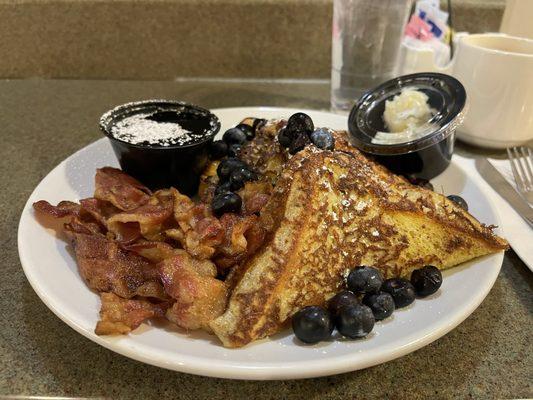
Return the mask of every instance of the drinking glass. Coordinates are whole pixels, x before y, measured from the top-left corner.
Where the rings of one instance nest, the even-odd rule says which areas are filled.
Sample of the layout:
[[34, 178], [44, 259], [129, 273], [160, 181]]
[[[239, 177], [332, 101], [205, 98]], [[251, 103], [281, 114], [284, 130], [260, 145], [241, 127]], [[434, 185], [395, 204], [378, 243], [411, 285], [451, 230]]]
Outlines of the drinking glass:
[[379, 84], [396, 76], [398, 55], [405, 26], [411, 10], [412, 0], [334, 0], [332, 36], [331, 104], [332, 110], [338, 112], [349, 111], [354, 103], [363, 92]]

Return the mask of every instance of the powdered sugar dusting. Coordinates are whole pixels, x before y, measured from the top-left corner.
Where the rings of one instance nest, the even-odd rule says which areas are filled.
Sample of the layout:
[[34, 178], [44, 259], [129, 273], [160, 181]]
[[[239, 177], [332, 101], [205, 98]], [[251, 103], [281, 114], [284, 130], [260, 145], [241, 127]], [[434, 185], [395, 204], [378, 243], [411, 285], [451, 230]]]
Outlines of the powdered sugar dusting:
[[178, 145], [182, 145], [194, 142], [196, 140], [190, 131], [184, 129], [177, 122], [159, 122], [145, 118], [151, 114], [135, 114], [120, 121], [113, 126], [110, 133], [117, 139], [134, 144], [149, 144], [163, 146]]

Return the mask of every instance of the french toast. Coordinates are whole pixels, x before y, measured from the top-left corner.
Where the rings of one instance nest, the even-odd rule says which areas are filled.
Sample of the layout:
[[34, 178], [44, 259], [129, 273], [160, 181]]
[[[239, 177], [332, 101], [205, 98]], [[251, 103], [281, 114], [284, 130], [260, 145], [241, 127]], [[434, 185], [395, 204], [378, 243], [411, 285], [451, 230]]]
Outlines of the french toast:
[[[385, 277], [409, 277], [413, 270], [429, 264], [446, 269], [480, 256], [507, 249], [506, 241], [493, 234], [492, 227], [485, 226], [456, 204], [440, 194], [412, 185], [403, 178], [395, 175], [369, 159], [349, 144], [344, 132], [335, 132], [335, 151], [320, 150], [312, 146], [267, 168], [273, 187], [270, 199], [260, 213], [260, 223], [267, 232], [263, 246], [233, 270], [227, 282], [232, 291], [225, 313], [210, 323], [210, 327], [226, 347], [241, 347], [255, 340], [274, 334], [284, 327], [294, 313], [307, 305], [323, 305], [342, 288], [347, 270], [359, 265], [369, 265], [380, 269]], [[263, 128], [263, 134], [270, 135], [275, 128]], [[255, 167], [267, 165], [258, 158]], [[249, 156], [247, 162], [254, 165], [254, 157]]]

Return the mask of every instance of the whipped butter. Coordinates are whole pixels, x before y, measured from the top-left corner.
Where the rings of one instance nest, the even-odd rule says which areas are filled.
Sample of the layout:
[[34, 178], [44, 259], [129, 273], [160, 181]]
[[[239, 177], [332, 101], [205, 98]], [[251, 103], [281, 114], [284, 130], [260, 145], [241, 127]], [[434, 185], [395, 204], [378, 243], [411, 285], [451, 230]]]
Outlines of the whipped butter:
[[386, 144], [391, 144], [407, 142], [426, 135], [432, 126], [429, 122], [435, 111], [431, 109], [428, 102], [429, 98], [425, 93], [411, 88], [405, 88], [397, 95], [385, 102], [385, 110], [383, 114], [383, 121], [388, 132], [377, 132], [371, 143]]

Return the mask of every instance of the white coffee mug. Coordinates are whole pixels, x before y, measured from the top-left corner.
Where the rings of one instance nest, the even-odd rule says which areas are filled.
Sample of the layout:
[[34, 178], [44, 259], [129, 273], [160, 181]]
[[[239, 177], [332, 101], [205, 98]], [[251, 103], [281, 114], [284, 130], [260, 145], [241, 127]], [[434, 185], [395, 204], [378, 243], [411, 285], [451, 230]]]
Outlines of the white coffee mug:
[[405, 49], [403, 72], [437, 71], [450, 74], [459, 79], [466, 88], [468, 109], [463, 123], [458, 129], [457, 134], [458, 138], [471, 144], [483, 147], [500, 148], [521, 145], [533, 139], [533, 40], [496, 33], [487, 33], [483, 34], [465, 34], [458, 37], [455, 54], [449, 65], [441, 69], [432, 63], [432, 51], [426, 50]]
[[466, 88], [468, 100], [468, 110], [463, 125], [457, 130], [458, 137], [465, 142], [485, 147], [502, 148], [524, 144], [533, 138], [533, 40], [519, 38], [498, 34], [479, 34], [465, 36], [460, 39], [457, 46], [457, 51], [451, 66], [452, 75], [461, 81]]

